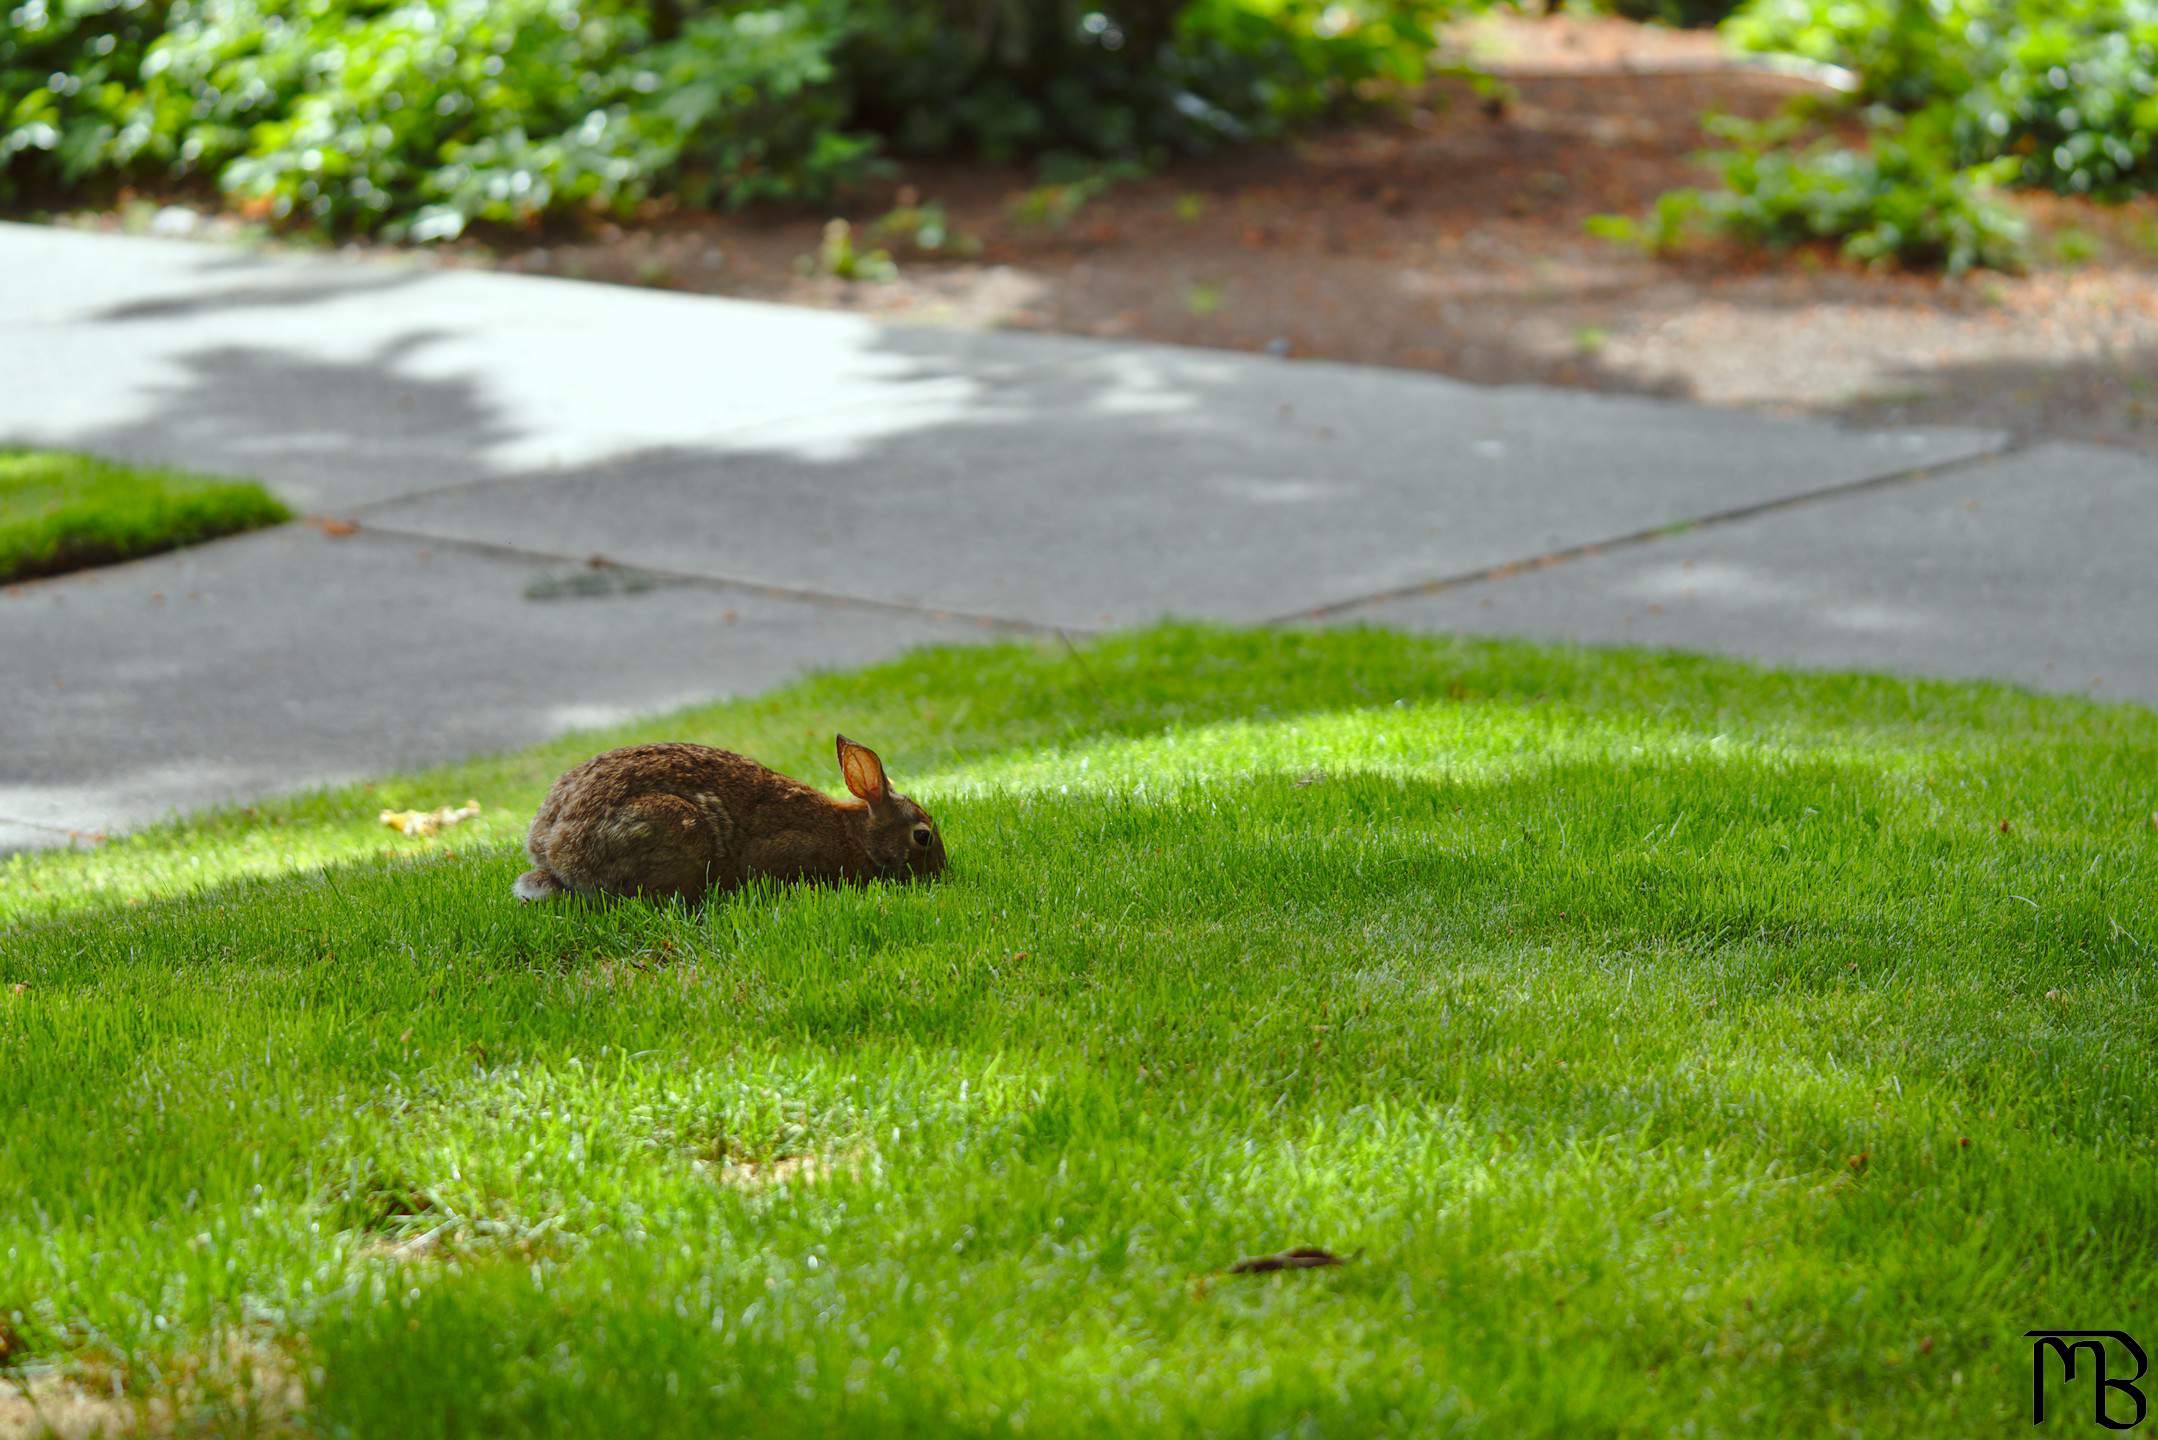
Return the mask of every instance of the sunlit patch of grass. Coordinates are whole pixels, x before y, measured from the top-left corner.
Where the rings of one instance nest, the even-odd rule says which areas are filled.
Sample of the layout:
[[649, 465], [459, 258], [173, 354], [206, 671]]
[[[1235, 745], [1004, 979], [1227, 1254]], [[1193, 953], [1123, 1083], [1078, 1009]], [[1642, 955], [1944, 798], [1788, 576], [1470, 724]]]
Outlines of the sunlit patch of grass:
[[[1394, 636], [1168, 628], [1088, 646], [950, 650], [539, 750], [170, 826], [92, 853], [21, 858], [5, 870], [0, 992], [0, 1314], [38, 1363], [109, 1365], [131, 1386], [232, 1328], [305, 1355], [305, 1423], [362, 1434], [1047, 1433], [1990, 1433], [2028, 1399], [2027, 1327], [2120, 1324], [2158, 1301], [2158, 1178], [2149, 947], [2158, 943], [2158, 715], [1990, 688], [1771, 672], [1697, 659]], [[944, 827], [955, 865], [938, 885], [832, 892], [761, 888], [705, 906], [515, 907], [516, 833], [554, 773], [596, 746], [664, 735], [730, 744], [825, 784], [834, 729], [871, 741]], [[482, 817], [428, 842], [382, 831], [376, 810], [475, 796]], [[1350, 1257], [1339, 1269], [1231, 1277], [1229, 1262], [1301, 1244]]]
[[211, 478], [163, 468], [129, 466], [68, 452], [0, 450], [0, 582], [45, 576], [138, 557], [290, 519], [289, 511], [255, 482]]

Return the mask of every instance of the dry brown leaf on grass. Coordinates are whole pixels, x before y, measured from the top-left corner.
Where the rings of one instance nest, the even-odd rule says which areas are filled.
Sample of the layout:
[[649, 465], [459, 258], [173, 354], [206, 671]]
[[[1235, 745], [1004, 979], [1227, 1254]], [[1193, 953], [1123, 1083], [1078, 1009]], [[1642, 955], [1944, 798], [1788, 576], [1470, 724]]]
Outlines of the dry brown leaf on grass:
[[441, 807], [431, 811], [384, 809], [378, 816], [381, 823], [408, 836], [427, 837], [478, 815], [481, 811], [481, 804], [474, 798], [460, 807]]

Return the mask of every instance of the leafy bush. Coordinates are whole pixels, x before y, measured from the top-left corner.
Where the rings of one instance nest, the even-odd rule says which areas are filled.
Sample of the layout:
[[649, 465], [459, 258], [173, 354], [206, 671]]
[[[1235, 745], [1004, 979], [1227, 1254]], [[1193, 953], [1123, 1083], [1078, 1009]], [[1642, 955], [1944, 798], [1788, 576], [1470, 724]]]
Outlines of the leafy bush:
[[1644, 221], [1620, 216], [1591, 217], [1590, 232], [1658, 254], [1677, 249], [1691, 233], [1706, 228], [1777, 248], [1820, 242], [1834, 243], [1850, 258], [1872, 263], [1891, 259], [1961, 271], [1978, 265], [2012, 271], [2025, 263], [2026, 227], [1992, 192], [2003, 166], [1959, 169], [1946, 161], [1937, 115], [1882, 119], [1867, 149], [1848, 148], [1830, 139], [1794, 147], [1791, 124], [1756, 126], [1725, 119], [1714, 125], [1735, 147], [1706, 156], [1723, 180], [1719, 191], [1681, 190], [1664, 194]]
[[1794, 55], [1843, 68], [1859, 77], [1859, 99], [1914, 109], [1940, 96], [1961, 93], [1973, 83], [1974, 47], [1968, 36], [1985, 25], [1963, 0], [1748, 0], [1724, 27], [1725, 35], [1745, 49]]
[[1725, 189], [1704, 197], [1702, 211], [1709, 222], [1728, 233], [1778, 247], [1811, 241], [1836, 241], [1845, 254], [1868, 263], [1893, 258], [1959, 272], [1977, 265], [2012, 270], [2023, 264], [2025, 236], [2020, 220], [1990, 194], [1992, 176], [1978, 168], [1960, 169], [1945, 161], [1946, 147], [1923, 119], [1883, 125], [1865, 150], [1825, 141], [1801, 150], [1744, 145], [1714, 156]]
[[0, 185], [71, 186], [89, 177], [206, 177], [277, 216], [322, 229], [447, 237], [476, 221], [512, 224], [583, 208], [623, 209], [661, 192], [695, 204], [821, 199], [868, 171], [881, 138], [905, 150], [1148, 158], [1283, 132], [1386, 84], [1420, 77], [1446, 0], [770, 0], [687, 11], [673, 0], [358, 0], [17, 0], [0, 31]]
[[1000, 158], [1062, 149], [1106, 158], [1201, 151], [1226, 143], [1276, 136], [1337, 106], [1369, 85], [1420, 79], [1432, 48], [1434, 26], [1457, 7], [1453, 0], [1002, 0], [875, 0], [850, 35], [843, 62], [860, 87], [863, 117], [906, 151], [921, 153], [964, 149]]
[[2022, 226], [1989, 192], [2000, 185], [2043, 187], [2110, 198], [2158, 186], [2151, 139], [2158, 130], [2158, 0], [1747, 0], [1725, 31], [1747, 48], [1796, 54], [1855, 72], [1858, 102], [1870, 105], [1871, 145], [1856, 149], [1825, 141], [1794, 149], [1796, 126], [1775, 140], [1756, 138], [1714, 158], [1726, 184], [1720, 193], [1691, 196], [1648, 223], [1606, 221], [1604, 233], [1666, 245], [1677, 210], [1753, 239], [1779, 244], [1801, 239], [1835, 239], [1852, 255], [1946, 265], [2014, 268], [2024, 256]]
[[167, 0], [23, 0], [13, 10], [0, 10], [0, 195], [6, 196], [8, 176], [34, 165], [70, 182], [99, 169], [120, 154], [117, 134], [138, 77], [145, 48], [162, 28]]
[[428, 0], [371, 8], [322, 0], [140, 0], [134, 10], [91, 15], [28, 10], [23, 61], [59, 65], [58, 50], [96, 47], [87, 19], [133, 61], [103, 67], [94, 86], [24, 92], [18, 58], [0, 73], [16, 98], [1, 147], [14, 158], [45, 150], [63, 183], [102, 170], [215, 175], [226, 189], [328, 230], [403, 229], [422, 239], [452, 235], [474, 220], [514, 222], [581, 204], [618, 208], [646, 197], [662, 180], [694, 201], [816, 195], [853, 171], [869, 143], [840, 129], [845, 110], [831, 70], [832, 15], [803, 4], [702, 16], [671, 43], [653, 45], [640, 12], [563, 0]]
[[1952, 100], [1957, 150], [1967, 164], [2002, 157], [2011, 160], [2018, 184], [2109, 196], [2154, 186], [2150, 143], [2158, 121], [2158, 0], [2025, 0], [1994, 46], [1977, 62], [1984, 81]]
[[1908, 111], [1940, 112], [1943, 118], [1927, 122], [1957, 166], [2004, 161], [2012, 183], [2107, 195], [2151, 187], [2150, 138], [2158, 123], [2158, 0], [1751, 0], [1727, 29], [1736, 41], [1753, 49], [1786, 51], [1847, 67], [1860, 78], [1862, 96]]

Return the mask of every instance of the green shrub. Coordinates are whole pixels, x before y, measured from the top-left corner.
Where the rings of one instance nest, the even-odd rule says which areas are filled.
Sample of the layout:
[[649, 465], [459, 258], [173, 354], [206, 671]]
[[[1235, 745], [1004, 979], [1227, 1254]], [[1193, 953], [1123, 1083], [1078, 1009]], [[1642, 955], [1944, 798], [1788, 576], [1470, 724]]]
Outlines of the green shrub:
[[2026, 0], [1984, 60], [1984, 81], [1954, 99], [1956, 145], [1966, 163], [2008, 157], [2018, 184], [2109, 196], [2152, 187], [2151, 136], [2158, 123], [2158, 0]]
[[1788, 54], [1844, 68], [1859, 78], [1859, 98], [1909, 108], [1923, 105], [1940, 96], [1963, 93], [1974, 81], [1975, 46], [1965, 37], [1984, 23], [1965, 0], [1748, 0], [1723, 28], [1726, 35], [1743, 49]]
[[1102, 159], [1204, 151], [1223, 144], [1273, 137], [1330, 111], [1374, 85], [1412, 82], [1424, 75], [1436, 24], [1459, 7], [1451, 0], [926, 0], [871, 0], [849, 37], [842, 63], [857, 78], [863, 118], [908, 153], [971, 151], [1002, 159], [1049, 151], [1071, 151]]
[[329, 0], [180, 0], [84, 17], [33, 11], [4, 73], [11, 92], [22, 86], [26, 66], [64, 63], [62, 52], [111, 38], [133, 57], [131, 85], [110, 65], [95, 86], [19, 94], [0, 148], [17, 161], [43, 150], [63, 183], [99, 171], [213, 175], [232, 193], [268, 201], [274, 213], [333, 230], [407, 229], [420, 239], [453, 235], [475, 219], [511, 223], [581, 205], [622, 209], [665, 183], [694, 202], [819, 195], [856, 170], [869, 142], [842, 129], [845, 106], [829, 64], [837, 10], [800, 4], [701, 16], [671, 43], [653, 45], [641, 11], [571, 0], [428, 0], [378, 7]]
[[0, 32], [0, 186], [72, 186], [88, 178], [208, 178], [286, 219], [329, 231], [379, 231], [440, 239], [476, 221], [512, 224], [585, 208], [623, 209], [661, 192], [693, 204], [822, 199], [868, 170], [880, 139], [905, 150], [1147, 159], [1275, 134], [1425, 71], [1433, 26], [1453, 0], [801, 0], [687, 10], [672, 0], [255, 0], [20, 0]]
[[121, 148], [121, 129], [128, 119], [146, 47], [162, 31], [167, 0], [25, 0], [0, 14], [0, 106], [0, 199], [8, 195], [10, 177], [35, 168], [68, 184], [132, 156]]
[[2006, 172], [2013, 183], [2104, 195], [2151, 187], [2150, 143], [2158, 121], [2158, 0], [1751, 0], [1726, 29], [1731, 38], [1752, 49], [1794, 53], [1846, 67], [1859, 77], [1862, 97], [1909, 111], [1947, 109], [1939, 138], [1958, 166], [2008, 161]]
[[2158, 131], [2158, 0], [1751, 0], [1726, 24], [1726, 34], [1749, 49], [1790, 53], [1843, 67], [1857, 75], [1856, 101], [1872, 105], [1872, 144], [1859, 150], [1824, 141], [1795, 150], [1789, 140], [1750, 143], [1717, 158], [1726, 188], [1697, 200], [1702, 214], [1726, 230], [1770, 243], [1834, 238], [1852, 255], [1946, 265], [2014, 267], [2025, 254], [2021, 226], [1987, 191], [1996, 186], [2042, 187], [2109, 198], [2155, 187], [2150, 138]]
[[2011, 271], [2022, 267], [2026, 254], [2025, 227], [1992, 193], [2002, 166], [1959, 168], [1947, 161], [1938, 112], [1911, 118], [1882, 117], [1867, 148], [1850, 148], [1829, 139], [1795, 147], [1787, 126], [1752, 126], [1726, 121], [1718, 127], [1735, 147], [1708, 155], [1723, 184], [1717, 191], [1681, 190], [1662, 195], [1647, 220], [1615, 216], [1591, 217], [1590, 232], [1655, 253], [1673, 251], [1691, 232], [1704, 228], [1775, 248], [1833, 242], [1846, 256], [1872, 264], [1892, 259], [1960, 272], [1976, 265]]
[[1978, 168], [1960, 169], [1946, 161], [1947, 149], [1926, 117], [1881, 125], [1866, 149], [1849, 148], [1828, 140], [1800, 150], [1743, 145], [1714, 156], [1724, 188], [1703, 198], [1702, 214], [1717, 229], [1774, 247], [1814, 241], [1836, 242], [1845, 254], [1868, 263], [1894, 259], [1961, 272], [1974, 266], [2015, 270], [2023, 264], [2025, 238], [2021, 221], [1990, 194], [1992, 177]]

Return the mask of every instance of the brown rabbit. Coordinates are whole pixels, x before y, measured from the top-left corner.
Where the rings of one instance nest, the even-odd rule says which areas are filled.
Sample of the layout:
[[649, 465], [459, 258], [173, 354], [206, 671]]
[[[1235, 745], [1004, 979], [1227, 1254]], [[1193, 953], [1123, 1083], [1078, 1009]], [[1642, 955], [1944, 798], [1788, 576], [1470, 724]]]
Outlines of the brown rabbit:
[[527, 849], [537, 867], [517, 878], [512, 893], [525, 902], [563, 894], [697, 898], [710, 891], [728, 892], [755, 875], [837, 884], [933, 876], [945, 868], [945, 849], [933, 821], [916, 803], [892, 791], [877, 754], [838, 735], [836, 753], [853, 802], [838, 801], [736, 753], [684, 742], [644, 745], [604, 752], [562, 774], [542, 804], [528, 834]]

